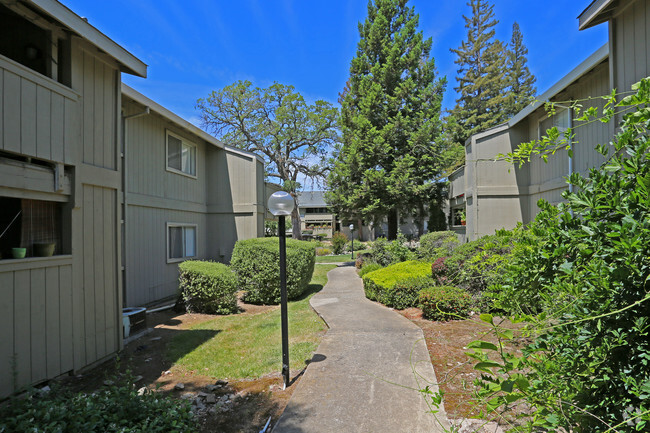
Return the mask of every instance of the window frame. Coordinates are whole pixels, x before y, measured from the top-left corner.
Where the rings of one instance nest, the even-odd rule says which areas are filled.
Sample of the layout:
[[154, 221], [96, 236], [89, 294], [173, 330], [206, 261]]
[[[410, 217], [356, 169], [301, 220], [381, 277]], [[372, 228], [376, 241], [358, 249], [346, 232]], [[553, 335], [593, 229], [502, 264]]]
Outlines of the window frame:
[[[538, 138], [540, 141], [544, 135], [545, 137], [548, 128], [543, 130], [542, 129], [542, 123], [546, 121], [551, 118], [556, 117], [559, 119], [561, 115], [567, 116], [567, 125], [571, 125], [571, 116], [572, 110], [564, 107], [557, 107], [555, 110], [555, 114], [551, 114], [547, 113], [546, 115], [539, 118], [537, 122]], [[565, 127], [557, 126], [558, 131], [561, 135], [568, 130], [569, 126]], [[554, 126], [552, 124], [551, 128]]]
[[[196, 259], [199, 255], [198, 240], [198, 224], [192, 223], [166, 222], [166, 261], [168, 263], [176, 263], [192, 259]], [[170, 229], [173, 228], [188, 228], [190, 227], [194, 229], [194, 248], [195, 246], [194, 256], [187, 256], [185, 249], [186, 242], [185, 241], [185, 230], [182, 231], [183, 235], [183, 240], [182, 244], [183, 248], [183, 256], [178, 258], [172, 258], [170, 248]]]
[[[166, 171], [185, 176], [194, 179], [198, 178], [197, 173], [198, 163], [198, 153], [196, 144], [189, 141], [183, 137], [167, 129], [165, 131], [165, 146], [166, 150], [165, 155], [165, 159]], [[169, 143], [169, 139], [170, 135], [181, 142], [181, 162], [182, 160], [182, 154], [183, 146], [187, 146], [191, 148], [194, 161], [193, 168], [194, 166], [194, 174], [186, 172], [182, 170], [182, 161], [181, 164], [181, 170], [178, 169], [169, 165], [169, 158], [170, 154]]]

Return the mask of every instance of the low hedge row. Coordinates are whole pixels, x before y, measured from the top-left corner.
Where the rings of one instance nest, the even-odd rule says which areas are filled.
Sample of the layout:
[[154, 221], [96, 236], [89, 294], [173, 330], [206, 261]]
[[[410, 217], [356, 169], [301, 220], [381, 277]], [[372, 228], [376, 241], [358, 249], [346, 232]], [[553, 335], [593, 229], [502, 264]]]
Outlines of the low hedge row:
[[383, 303], [385, 305], [398, 308], [407, 308], [416, 304], [417, 292], [428, 284], [433, 286], [433, 281], [430, 276], [431, 272], [431, 264], [413, 260], [399, 263], [367, 273], [363, 275], [364, 289], [367, 298], [373, 300]]
[[[239, 285], [246, 291], [244, 298], [247, 302], [261, 304], [276, 304], [280, 302], [279, 244], [279, 238], [255, 238], [236, 242], [231, 261], [231, 267], [237, 275]], [[315, 263], [315, 243], [290, 239], [286, 239], [287, 294], [289, 299], [296, 299], [305, 292], [313, 274]]]
[[179, 289], [187, 311], [194, 313], [217, 314], [229, 314], [237, 312], [237, 301], [236, 294], [238, 286], [236, 276], [228, 266], [220, 263], [204, 261], [187, 261], [179, 264]]
[[427, 319], [441, 321], [458, 319], [467, 317], [473, 304], [473, 300], [469, 293], [461, 289], [451, 286], [438, 286], [424, 289], [420, 291], [418, 298], [418, 303], [423, 312], [423, 317]]

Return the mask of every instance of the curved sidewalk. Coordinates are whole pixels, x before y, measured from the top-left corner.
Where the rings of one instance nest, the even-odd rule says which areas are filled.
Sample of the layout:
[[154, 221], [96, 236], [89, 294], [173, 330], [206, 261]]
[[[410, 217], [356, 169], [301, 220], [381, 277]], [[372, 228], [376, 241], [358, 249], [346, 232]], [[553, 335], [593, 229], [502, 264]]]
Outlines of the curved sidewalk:
[[435, 376], [421, 329], [394, 311], [365, 299], [363, 285], [353, 266], [335, 268], [328, 273], [328, 282], [322, 291], [312, 297], [311, 305], [326, 322], [329, 328], [272, 433], [409, 432], [444, 432], [436, 418], [448, 427], [444, 411], [433, 416], [420, 393], [414, 390], [429, 385], [433, 392], [437, 391]]

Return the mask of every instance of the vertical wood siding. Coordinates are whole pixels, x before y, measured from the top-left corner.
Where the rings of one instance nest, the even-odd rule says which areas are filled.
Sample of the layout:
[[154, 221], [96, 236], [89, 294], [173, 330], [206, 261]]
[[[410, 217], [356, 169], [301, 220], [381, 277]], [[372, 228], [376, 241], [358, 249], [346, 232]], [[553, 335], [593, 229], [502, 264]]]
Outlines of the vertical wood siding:
[[77, 103], [72, 92], [64, 90], [62, 85], [39, 76], [34, 72], [17, 68], [7, 60], [0, 58], [0, 149], [11, 152], [57, 162], [69, 162], [67, 157], [71, 152], [71, 147], [75, 145], [74, 141], [66, 138], [64, 126], [75, 113]]
[[[127, 191], [131, 193], [166, 199], [205, 204], [206, 200], [206, 146], [204, 142], [178, 128], [159, 115], [153, 113], [127, 121], [127, 138], [128, 144], [127, 167], [128, 172]], [[173, 172], [167, 171], [166, 136], [167, 129], [180, 136], [196, 146], [196, 178], [186, 176]], [[141, 111], [141, 108], [130, 106], [128, 113]]]
[[[0, 268], [0, 339], [2, 346], [0, 361], [0, 396], [6, 396], [21, 387], [59, 375], [73, 369], [72, 354], [73, 329], [72, 322], [73, 285], [71, 264], [53, 265], [46, 260], [40, 260], [33, 263], [31, 269], [4, 271]], [[70, 258], [56, 262], [71, 262]], [[14, 384], [14, 372], [17, 376]]]
[[208, 234], [207, 217], [205, 213], [193, 212], [135, 205], [129, 205], [127, 212], [127, 228], [128, 249], [126, 302], [128, 306], [142, 306], [166, 298], [174, 296], [178, 290], [178, 263], [167, 263], [167, 239], [166, 226], [168, 222], [193, 224], [197, 224], [197, 259], [205, 259], [212, 258], [208, 253]]
[[119, 349], [119, 340], [120, 324], [117, 320], [118, 297], [116, 276], [117, 262], [117, 223], [116, 219], [117, 193], [115, 189], [83, 184], [82, 189], [82, 203], [80, 221], [83, 236], [80, 247], [80, 256], [78, 274], [81, 280], [75, 288], [74, 304], [75, 324], [75, 367], [80, 368], [105, 357]]
[[629, 91], [631, 86], [642, 78], [650, 76], [650, 5], [647, 1], [641, 0], [635, 2], [615, 18], [614, 34], [615, 66], [614, 64], [615, 78], [614, 84], [618, 92]]
[[116, 134], [118, 94], [115, 89], [119, 89], [119, 72], [115, 67], [104, 62], [86, 50], [79, 47], [73, 51], [72, 69], [75, 85], [79, 92], [83, 95], [80, 108], [82, 151], [82, 161], [87, 164], [110, 169], [116, 169], [117, 159], [117, 139]]

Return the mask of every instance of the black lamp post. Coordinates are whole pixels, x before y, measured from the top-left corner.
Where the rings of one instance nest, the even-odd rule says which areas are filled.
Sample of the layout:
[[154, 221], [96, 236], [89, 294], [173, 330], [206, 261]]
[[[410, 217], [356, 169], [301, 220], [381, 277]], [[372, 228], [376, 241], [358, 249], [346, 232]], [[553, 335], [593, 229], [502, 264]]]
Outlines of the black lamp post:
[[286, 239], [285, 216], [290, 216], [294, 207], [294, 201], [290, 194], [286, 192], [280, 191], [271, 195], [268, 201], [268, 210], [275, 216], [279, 216], [278, 228], [279, 240], [281, 301], [281, 322], [282, 344], [282, 373], [284, 380], [284, 389], [288, 388], [290, 380], [289, 359], [288, 330], [287, 301], [286, 274]]
[[350, 223], [349, 228], [351, 232], [351, 250], [352, 250], [351, 254], [351, 258], [354, 259], [354, 235], [353, 233], [354, 229], [354, 225]]

